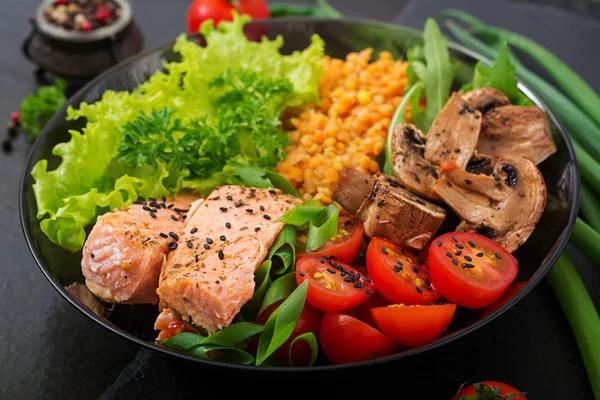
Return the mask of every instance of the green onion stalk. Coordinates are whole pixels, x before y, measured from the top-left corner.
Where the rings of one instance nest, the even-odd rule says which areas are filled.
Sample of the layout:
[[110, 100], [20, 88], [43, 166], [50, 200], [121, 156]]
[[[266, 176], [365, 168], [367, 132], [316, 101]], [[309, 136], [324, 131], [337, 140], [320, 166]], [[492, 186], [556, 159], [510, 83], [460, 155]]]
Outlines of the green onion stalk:
[[[562, 90], [558, 90], [551, 84], [527, 69], [519, 61], [515, 62], [517, 76], [537, 92], [565, 125], [573, 143], [582, 180], [581, 190], [580, 213], [584, 220], [578, 217], [569, 241], [585, 255], [596, 262], [600, 262], [600, 209], [599, 205], [600, 187], [600, 140], [600, 96], [580, 77], [552, 53], [536, 43], [521, 35], [499, 28], [487, 26], [484, 22], [467, 13], [455, 10], [447, 10], [440, 15], [445, 18], [456, 18], [470, 26], [468, 30], [449, 20], [446, 24], [449, 30], [462, 44], [492, 60], [496, 58], [498, 44], [505, 42], [525, 52], [545, 70]], [[595, 398], [600, 400], [600, 318], [594, 305], [577, 270], [564, 252], [547, 276], [550, 284], [569, 322], [580, 351]], [[480, 40], [474, 33], [479, 35], [484, 41]]]

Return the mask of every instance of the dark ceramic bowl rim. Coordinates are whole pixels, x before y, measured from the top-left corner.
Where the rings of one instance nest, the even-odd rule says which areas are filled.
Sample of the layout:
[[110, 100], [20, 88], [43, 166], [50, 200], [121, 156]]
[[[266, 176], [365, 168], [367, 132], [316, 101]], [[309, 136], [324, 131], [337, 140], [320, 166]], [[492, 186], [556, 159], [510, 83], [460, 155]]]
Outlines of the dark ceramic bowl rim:
[[[568, 162], [572, 164], [573, 172], [569, 178], [571, 204], [568, 221], [554, 246], [554, 250], [522, 289], [508, 301], [489, 315], [478, 320], [456, 332], [450, 333], [427, 345], [397, 353], [388, 356], [350, 364], [330, 365], [306, 367], [262, 367], [242, 365], [196, 358], [137, 337], [113, 324], [84, 307], [61, 286], [44, 267], [44, 263], [35, 245], [28, 228], [27, 218], [26, 189], [34, 162], [33, 156], [40, 142], [39, 138], [31, 148], [21, 180], [19, 206], [21, 223], [27, 244], [38, 266], [51, 284], [68, 302], [88, 317], [110, 331], [141, 346], [176, 358], [209, 366], [228, 368], [251, 372], [311, 372], [357, 368], [395, 361], [437, 348], [466, 335], [478, 329], [499, 316], [514, 305], [535, 287], [552, 267], [566, 245], [575, 223], [579, 201], [579, 176], [574, 149], [563, 125], [545, 103], [528, 87], [519, 81], [519, 89], [543, 109], [556, 126], [565, 142], [569, 156]], [[165, 51], [172, 48], [173, 42], [169, 42], [127, 59], [106, 71], [91, 81], [70, 98], [64, 108], [74, 101], [80, 101], [92, 87], [116, 70], [158, 51]], [[399, 25], [366, 19], [346, 18], [342, 23], [355, 24], [362, 23], [399, 28], [421, 35], [422, 31]], [[306, 18], [278, 18], [277, 20], [257, 21], [263, 24], [269, 24], [282, 22], [309, 23], [315, 21], [337, 23], [341, 21], [334, 19]], [[474, 59], [490, 63], [489, 59], [454, 42], [449, 42], [450, 48]], [[59, 111], [46, 126], [52, 126], [61, 113]], [[44, 129], [39, 137], [45, 136], [52, 132], [48, 129]]]

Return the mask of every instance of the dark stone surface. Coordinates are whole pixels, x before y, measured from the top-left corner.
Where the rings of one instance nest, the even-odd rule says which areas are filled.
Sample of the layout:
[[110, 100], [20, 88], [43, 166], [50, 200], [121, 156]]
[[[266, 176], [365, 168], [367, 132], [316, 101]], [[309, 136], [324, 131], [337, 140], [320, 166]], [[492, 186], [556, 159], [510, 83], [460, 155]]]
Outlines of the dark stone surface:
[[[334, 381], [312, 376], [308, 382], [297, 376], [278, 377], [233, 374], [222, 370], [195, 367], [143, 350], [95, 325], [70, 306], [51, 287], [33, 262], [22, 235], [17, 209], [18, 189], [21, 171], [29, 146], [23, 136], [16, 141], [14, 153], [7, 155], [0, 152], [0, 191], [1, 257], [4, 273], [0, 285], [0, 301], [4, 309], [3, 327], [0, 331], [0, 399], [82, 399], [87, 398], [138, 399], [201, 397], [215, 393], [276, 394], [282, 397], [297, 393], [314, 393], [314, 388], [340, 394], [357, 393], [366, 387], [376, 394], [389, 390], [400, 397], [405, 389], [414, 396], [403, 398], [447, 399], [462, 382], [485, 379], [505, 381], [530, 392], [532, 399], [588, 399], [592, 396], [578, 351], [568, 325], [548, 285], [543, 282], [512, 309], [475, 333], [435, 351], [403, 362], [368, 371], [350, 370]], [[403, 8], [408, 1], [371, 1], [331, 0], [332, 4], [349, 16], [388, 20], [401, 13], [396, 21], [420, 28], [425, 17], [441, 8], [457, 5], [478, 13], [488, 21], [527, 33], [554, 50], [599, 89], [600, 83], [594, 69], [598, 63], [596, 49], [600, 26], [587, 19], [575, 19], [554, 9], [541, 10], [513, 3], [494, 2], [496, 8], [473, 1], [431, 1], [415, 0], [407, 7]], [[35, 87], [34, 69], [21, 55], [19, 45], [29, 31], [28, 20], [38, 2], [33, 0], [0, 1], [0, 33], [2, 40], [0, 47], [0, 120], [18, 107], [22, 98]], [[146, 48], [168, 42], [183, 30], [187, 0], [135, 0], [134, 5], [136, 18], [146, 37]], [[596, 302], [600, 306], [600, 276], [596, 266], [586, 262], [575, 252], [570, 250]], [[285, 391], [274, 391], [273, 382], [289, 384]], [[580, 0], [573, 5], [582, 11], [593, 9]], [[376, 375], [376, 379], [360, 385], [366, 375]], [[563, 29], [566, 20], [570, 29]], [[295, 1], [305, 5], [309, 1]]]

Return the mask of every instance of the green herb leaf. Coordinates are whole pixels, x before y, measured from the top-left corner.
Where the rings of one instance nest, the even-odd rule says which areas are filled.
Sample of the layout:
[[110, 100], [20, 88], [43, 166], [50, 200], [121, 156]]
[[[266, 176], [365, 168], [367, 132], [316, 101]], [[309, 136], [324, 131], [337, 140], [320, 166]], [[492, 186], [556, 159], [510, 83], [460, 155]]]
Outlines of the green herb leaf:
[[194, 347], [186, 353], [192, 356], [209, 360], [213, 360], [244, 365], [252, 365], [255, 361], [254, 356], [240, 349], [217, 345], [205, 344]]
[[200, 345], [206, 337], [201, 335], [189, 332], [183, 332], [164, 341], [160, 343], [167, 347], [177, 350], [182, 351], [186, 351], [191, 349], [196, 346]]
[[54, 85], [44, 86], [39, 89], [35, 93], [31, 93], [22, 101], [20, 109], [21, 115], [21, 127], [30, 139], [33, 140], [37, 138], [43, 128], [54, 115], [63, 107], [67, 100], [64, 93], [66, 85], [63, 80], [58, 79]]
[[423, 114], [413, 115], [413, 122], [422, 132], [427, 132], [436, 116], [445, 105], [449, 97], [450, 91], [453, 81], [455, 69], [450, 60], [450, 55], [446, 39], [443, 35], [434, 19], [430, 18], [426, 22], [424, 30], [424, 38], [423, 51], [425, 63], [418, 61], [412, 61], [411, 64], [416, 74], [424, 83], [424, 93], [427, 98], [427, 103]]
[[273, 188], [280, 189], [283, 193], [295, 196], [300, 198], [299, 194], [289, 181], [279, 174], [273, 171], [269, 171], [256, 167], [250, 166], [236, 162], [232, 162], [231, 165], [236, 168], [238, 173], [244, 184], [251, 187], [264, 188]]
[[312, 366], [317, 358], [319, 349], [317, 340], [313, 332], [307, 332], [300, 335], [295, 338], [290, 345], [288, 353], [288, 362], [289, 366], [294, 366], [292, 360], [292, 350], [294, 346], [297, 342], [303, 341], [309, 344], [311, 352], [311, 358], [306, 366]]
[[256, 361], [256, 365], [260, 365], [289, 338], [297, 323], [304, 306], [305, 301], [308, 288], [308, 281], [305, 281], [294, 290], [294, 291], [271, 315], [265, 324], [264, 328], [259, 338]]
[[272, 265], [272, 261], [267, 258], [256, 271], [254, 275], [255, 289], [252, 298], [242, 307], [241, 312], [242, 317], [246, 320], [255, 320], [259, 313], [260, 308], [267, 289], [270, 284], [270, 273]]
[[270, 249], [268, 254], [267, 259], [272, 260], [275, 258], [280, 258], [281, 262], [281, 266], [274, 271], [275, 274], [280, 275], [286, 272], [295, 265], [296, 230], [290, 225], [285, 225], [273, 244]]
[[211, 344], [234, 348], [243, 348], [247, 344], [248, 340], [259, 334], [262, 330], [264, 326], [248, 322], [237, 322], [210, 335], [202, 340], [201, 344]]
[[318, 249], [322, 246], [329, 240], [337, 234], [340, 209], [337, 205], [331, 204], [321, 211], [311, 222], [308, 229], [306, 244], [306, 251], [312, 251]]
[[295, 289], [298, 286], [296, 280], [296, 272], [291, 272], [284, 275], [275, 280], [269, 287], [266, 292], [261, 306], [259, 312], [260, 315], [263, 311], [271, 305], [275, 303], [288, 297]]

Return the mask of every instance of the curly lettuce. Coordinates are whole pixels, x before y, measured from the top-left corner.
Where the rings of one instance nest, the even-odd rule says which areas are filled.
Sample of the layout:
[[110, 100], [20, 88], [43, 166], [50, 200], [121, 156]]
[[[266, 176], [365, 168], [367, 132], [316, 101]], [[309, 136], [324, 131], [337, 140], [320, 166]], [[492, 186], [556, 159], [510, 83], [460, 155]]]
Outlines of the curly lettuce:
[[[200, 29], [206, 40], [206, 46], [202, 47], [182, 35], [176, 40], [174, 51], [181, 55], [181, 61], [165, 63], [165, 72], [159, 71], [131, 92], [107, 91], [100, 100], [90, 104], [82, 103], [78, 109], [68, 108], [68, 120], [86, 118], [86, 126], [80, 131], [70, 131], [70, 141], [56, 145], [52, 153], [62, 159], [59, 166], [49, 172], [47, 160], [40, 160], [33, 169], [34, 188], [41, 228], [51, 241], [73, 252], [81, 249], [86, 237], [85, 228], [104, 212], [130, 205], [139, 197], [157, 197], [176, 194], [180, 189], [189, 189], [205, 194], [220, 184], [235, 184], [240, 182], [236, 169], [228, 164], [233, 160], [266, 168], [265, 159], [274, 166], [278, 157], [264, 158], [273, 151], [273, 143], [285, 143], [284, 139], [270, 140], [262, 131], [248, 129], [238, 132], [238, 153], [205, 150], [228, 144], [218, 127], [222, 118], [237, 118], [232, 125], [236, 128], [256, 123], [256, 116], [247, 112], [236, 112], [237, 107], [244, 108], [244, 101], [229, 103], [221, 99], [231, 94], [235, 76], [255, 76], [270, 82], [287, 81], [292, 89], [270, 94], [269, 104], [265, 106], [272, 115], [278, 116], [285, 108], [319, 102], [318, 85], [321, 73], [321, 60], [324, 54], [324, 43], [317, 35], [313, 35], [311, 46], [286, 56], [279, 53], [284, 43], [282, 36], [272, 40], [264, 38], [259, 42], [248, 41], [242, 29], [251, 18], [235, 15], [233, 22], [222, 22], [216, 27], [209, 21]], [[196, 139], [187, 136], [186, 143], [199, 143], [198, 149], [185, 147], [194, 154], [186, 156], [186, 162], [156, 153], [134, 154], [135, 140], [139, 143], [159, 137], [158, 132], [130, 135], [138, 119], [155, 115], [162, 110], [168, 110], [168, 123], [177, 121], [178, 126], [195, 131]], [[194, 157], [202, 158], [214, 168], [199, 168], [197, 162], [191, 163]], [[278, 118], [262, 118], [262, 123], [279, 126]], [[179, 138], [176, 134], [172, 146], [177, 146]], [[228, 129], [228, 140], [236, 132]], [[249, 151], [245, 143], [252, 143], [254, 147]], [[150, 147], [138, 146], [148, 151]]]

